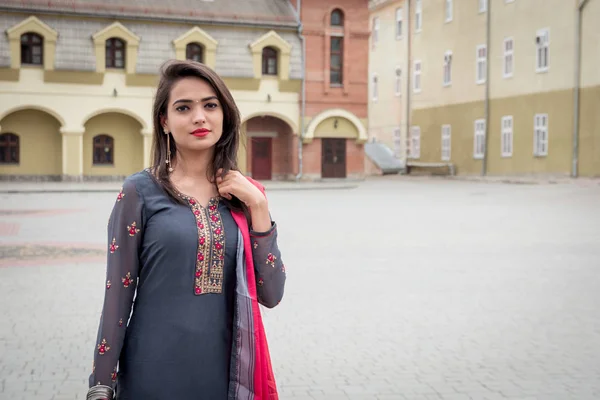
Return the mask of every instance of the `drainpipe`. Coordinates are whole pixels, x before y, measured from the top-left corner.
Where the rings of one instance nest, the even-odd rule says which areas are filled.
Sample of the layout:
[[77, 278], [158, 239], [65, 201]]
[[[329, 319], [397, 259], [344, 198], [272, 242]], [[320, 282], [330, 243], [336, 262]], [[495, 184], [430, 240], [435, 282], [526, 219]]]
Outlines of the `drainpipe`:
[[412, 36], [411, 25], [411, 10], [410, 6], [411, 0], [406, 0], [405, 5], [406, 3], [407, 26], [406, 39], [407, 37], [406, 54], [407, 65], [406, 72], [407, 79], [406, 82], [406, 93], [405, 108], [406, 112], [405, 123], [405, 147], [404, 168], [406, 174], [408, 171], [408, 167], [409, 145], [408, 141], [410, 125], [411, 101], [411, 72], [412, 68], [411, 55], [411, 40]]
[[579, 131], [580, 87], [581, 71], [581, 34], [582, 16], [583, 10], [588, 1], [589, 0], [579, 0], [576, 16], [575, 53], [575, 73], [573, 111], [574, 112], [573, 121], [573, 145], [572, 166], [571, 177], [578, 177]]
[[485, 91], [484, 118], [485, 122], [484, 141], [484, 152], [482, 162], [481, 176], [485, 176], [487, 173], [488, 140], [490, 127], [489, 120], [490, 107], [489, 102], [491, 77], [490, 76], [490, 42], [491, 20], [491, 8], [493, 1], [487, 1], [486, 24], [486, 76]]
[[303, 148], [304, 126], [306, 102], [306, 67], [305, 63], [306, 57], [306, 47], [305, 38], [303, 34], [303, 26], [300, 15], [301, 15], [301, 0], [297, 0], [297, 7], [296, 14], [298, 25], [298, 33], [301, 43], [301, 56], [302, 60], [301, 65], [302, 76], [301, 103], [301, 107], [300, 130], [298, 134], [298, 173], [295, 177], [296, 181], [300, 180], [303, 174]]

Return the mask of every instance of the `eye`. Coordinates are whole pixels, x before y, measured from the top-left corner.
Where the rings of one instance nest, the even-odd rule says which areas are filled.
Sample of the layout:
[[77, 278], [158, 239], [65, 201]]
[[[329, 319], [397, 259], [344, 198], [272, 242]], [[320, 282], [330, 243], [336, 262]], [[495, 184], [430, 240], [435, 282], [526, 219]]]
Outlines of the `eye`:
[[188, 110], [190, 108], [187, 105], [183, 105], [178, 107], [177, 106], [176, 111], [181, 112]]
[[210, 102], [205, 105], [206, 108], [213, 109], [218, 107], [218, 104], [213, 102]]

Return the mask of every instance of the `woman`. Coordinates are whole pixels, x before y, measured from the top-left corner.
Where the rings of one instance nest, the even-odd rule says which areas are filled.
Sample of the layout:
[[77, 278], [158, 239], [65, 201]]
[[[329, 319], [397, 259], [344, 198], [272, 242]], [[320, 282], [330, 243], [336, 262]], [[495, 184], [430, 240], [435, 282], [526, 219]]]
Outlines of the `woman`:
[[270, 308], [276, 306], [284, 295], [285, 271], [277, 245], [277, 227], [271, 220], [264, 188], [238, 171], [236, 163], [240, 123], [239, 111], [229, 91], [218, 75], [203, 64], [189, 61], [170, 61], [163, 66], [153, 108], [154, 135], [152, 168], [137, 173], [127, 178], [116, 200], [108, 225], [109, 243], [105, 300], [98, 333], [88, 399], [110, 399], [116, 397], [120, 400], [185, 399], [278, 399], [258, 303]]

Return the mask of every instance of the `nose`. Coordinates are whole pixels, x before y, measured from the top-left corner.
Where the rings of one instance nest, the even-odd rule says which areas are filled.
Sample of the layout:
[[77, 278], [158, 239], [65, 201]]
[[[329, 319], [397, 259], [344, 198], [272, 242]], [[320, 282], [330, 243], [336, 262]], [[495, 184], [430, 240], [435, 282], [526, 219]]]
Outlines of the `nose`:
[[193, 116], [193, 123], [196, 124], [202, 124], [206, 122], [206, 118], [204, 109], [201, 105], [197, 105], [199, 106], [195, 108]]

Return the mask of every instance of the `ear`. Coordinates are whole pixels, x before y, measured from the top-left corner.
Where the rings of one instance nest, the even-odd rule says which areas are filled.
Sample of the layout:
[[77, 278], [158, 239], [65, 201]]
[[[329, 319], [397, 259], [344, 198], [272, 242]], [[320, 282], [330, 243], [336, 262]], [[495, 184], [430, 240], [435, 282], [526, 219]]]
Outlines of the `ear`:
[[165, 115], [163, 114], [161, 114], [160, 119], [160, 124], [162, 129], [166, 129], [165, 128], [167, 125], [167, 119]]

